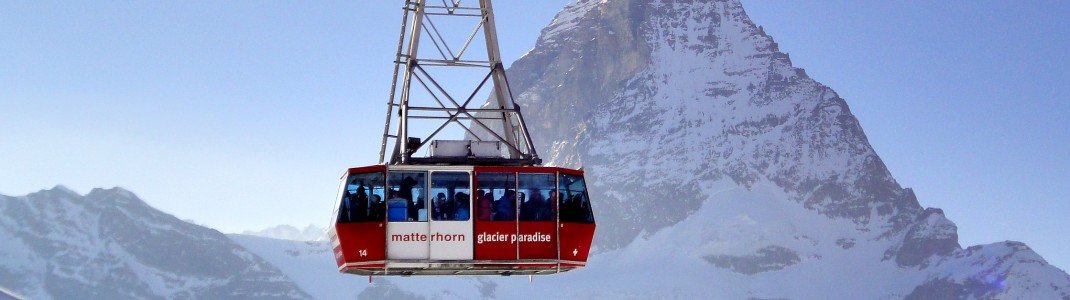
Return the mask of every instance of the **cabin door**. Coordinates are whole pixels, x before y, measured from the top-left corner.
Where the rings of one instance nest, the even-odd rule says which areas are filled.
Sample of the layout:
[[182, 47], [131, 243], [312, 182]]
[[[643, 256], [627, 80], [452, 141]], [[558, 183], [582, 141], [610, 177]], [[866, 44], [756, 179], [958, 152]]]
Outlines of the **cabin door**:
[[388, 223], [386, 240], [387, 244], [387, 258], [393, 260], [427, 260], [430, 256], [430, 251], [427, 196], [428, 177], [425, 171], [389, 171], [387, 177], [387, 219]]

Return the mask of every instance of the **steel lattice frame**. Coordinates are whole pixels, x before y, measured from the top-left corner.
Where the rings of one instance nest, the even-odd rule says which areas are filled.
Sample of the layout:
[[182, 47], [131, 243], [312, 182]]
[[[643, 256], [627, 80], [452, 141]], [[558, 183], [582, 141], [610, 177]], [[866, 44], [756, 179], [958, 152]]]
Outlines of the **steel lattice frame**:
[[[427, 144], [444, 129], [451, 125], [458, 126], [476, 140], [487, 138], [499, 142], [506, 147], [507, 153], [502, 159], [493, 160], [492, 164], [523, 165], [538, 165], [542, 163], [538, 157], [518, 106], [513, 99], [500, 55], [491, 0], [478, 0], [478, 6], [463, 6], [460, 0], [441, 0], [441, 6], [435, 0], [407, 0], [404, 9], [393, 77], [380, 153], [380, 164], [385, 163], [388, 144], [393, 144], [393, 152], [390, 158], [390, 164], [435, 164], [450, 163], [430, 158], [417, 158], [412, 155]], [[476, 88], [461, 102], [448, 93], [425, 67], [446, 68], [484, 68], [489, 71]], [[461, 48], [454, 52], [434, 23], [435, 18], [478, 18], [478, 23]], [[441, 121], [436, 130], [418, 142], [410, 141], [410, 124], [411, 120]], [[481, 30], [483, 31], [487, 52], [486, 60], [461, 59]], [[410, 91], [414, 83], [428, 92], [438, 106], [410, 106]], [[491, 85], [490, 98], [491, 107], [469, 107], [478, 93], [487, 86], [488, 81]], [[423, 39], [430, 40], [440, 57], [418, 57], [420, 44]], [[394, 120], [394, 109], [398, 111], [396, 133], [390, 134]], [[474, 164], [471, 159], [452, 163]], [[478, 134], [473, 129], [481, 130]]]

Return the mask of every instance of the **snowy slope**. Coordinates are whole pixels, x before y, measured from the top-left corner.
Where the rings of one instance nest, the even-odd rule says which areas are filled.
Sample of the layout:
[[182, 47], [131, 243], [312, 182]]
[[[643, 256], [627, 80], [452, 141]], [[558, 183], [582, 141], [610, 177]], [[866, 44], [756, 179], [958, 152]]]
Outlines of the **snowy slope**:
[[319, 241], [303, 241], [279, 239], [241, 234], [228, 234], [229, 238], [279, 269], [304, 290], [317, 299], [353, 299], [367, 286], [367, 279], [359, 276], [348, 276], [340, 274], [329, 242]]
[[414, 278], [393, 278], [377, 277], [370, 284], [367, 277], [342, 274], [338, 272], [330, 243], [321, 241], [299, 241], [278, 239], [231, 233], [228, 237], [280, 269], [304, 290], [317, 299], [371, 299], [420, 297], [416, 293], [404, 292], [400, 288], [413, 288], [428, 292], [433, 296], [453, 298], [479, 298], [492, 297], [496, 278], [472, 278], [456, 279], [426, 278], [422, 280]]
[[713, 299], [954, 299], [969, 296], [1011, 299], [1059, 299], [1067, 297], [1067, 274], [1044, 263], [1040, 257], [1019, 243], [1007, 242], [954, 251], [951, 255], [928, 258], [929, 266], [920, 268], [898, 266], [893, 259], [885, 259], [886, 251], [895, 241], [867, 241], [859, 234], [856, 239], [830, 243], [822, 242], [850, 234], [853, 222], [849, 220], [832, 221], [819, 213], [801, 214], [806, 208], [801, 204], [786, 200], [786, 195], [775, 186], [765, 185], [743, 188], [730, 181], [721, 181], [708, 193], [712, 196], [693, 214], [673, 226], [644, 237], [639, 237], [623, 248], [606, 251], [593, 256], [587, 268], [559, 275], [536, 277], [529, 283], [526, 277], [424, 277], [376, 278], [374, 284], [365, 283], [364, 278], [348, 275], [328, 275], [335, 270], [328, 253], [313, 259], [323, 268], [310, 271], [305, 262], [316, 247], [329, 247], [312, 243], [262, 239], [256, 243], [245, 241], [240, 243], [258, 254], [277, 265], [292, 277], [313, 274], [316, 279], [300, 283], [305, 290], [337, 291], [339, 278], [350, 283], [342, 293], [364, 299], [500, 298], [505, 299], [529, 298], [533, 295], [543, 298], [662, 299], [666, 298]]
[[188, 223], [150, 207], [130, 192], [120, 188], [96, 189], [83, 196], [61, 186], [20, 197], [0, 196], [0, 261], [0, 287], [30, 299], [52, 299], [207, 298], [305, 298], [309, 297], [277, 269], [239, 246], [217, 231]]

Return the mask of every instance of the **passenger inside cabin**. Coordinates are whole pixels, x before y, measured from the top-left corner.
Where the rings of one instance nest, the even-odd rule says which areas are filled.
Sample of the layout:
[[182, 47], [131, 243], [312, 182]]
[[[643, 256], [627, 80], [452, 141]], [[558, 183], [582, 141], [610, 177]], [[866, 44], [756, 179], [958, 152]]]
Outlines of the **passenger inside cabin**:
[[397, 196], [408, 201], [407, 220], [414, 221], [420, 208], [422, 208], [422, 196], [419, 203], [415, 203], [412, 190], [417, 185], [417, 181], [410, 176], [406, 176], [400, 183], [400, 190], [398, 190]]
[[525, 220], [540, 221], [549, 221], [554, 219], [552, 205], [538, 190], [529, 190], [532, 195], [525, 208], [520, 209], [525, 215], [521, 217]]
[[417, 200], [414, 206], [416, 208], [415, 213], [410, 215], [410, 221], [427, 221], [427, 208], [426, 210], [427, 205], [423, 197], [417, 197]]
[[529, 189], [528, 192], [532, 196], [528, 201], [521, 204], [520, 213], [521, 211], [520, 219], [523, 221], [540, 221], [553, 220], [553, 212], [550, 204], [538, 189]]
[[[521, 220], [533, 220], [534, 213], [534, 202], [529, 200], [525, 200], [526, 196], [526, 193], [520, 191], [520, 216], [519, 216]], [[533, 190], [529, 190], [533, 196], [532, 199], [533, 200], [538, 196], [537, 191]]]
[[576, 221], [582, 217], [579, 214], [578, 197], [568, 197], [563, 193], [561, 193], [560, 196], [563, 201], [561, 207], [561, 219], [569, 221]]
[[515, 205], [516, 201], [516, 191], [507, 189], [502, 197], [495, 202], [495, 207], [494, 220], [511, 221], [516, 220], [516, 209]]
[[549, 220], [554, 220], [557, 216], [556, 206], [559, 200], [559, 196], [551, 191], [549, 194], [551, 196], [547, 204], [549, 208]]
[[382, 197], [376, 194], [372, 194], [371, 199], [370, 220], [380, 220], [384, 218], [383, 211], [384, 204], [382, 201]]
[[433, 201], [432, 206], [432, 214], [434, 220], [448, 220], [446, 209], [446, 195], [443, 193], [438, 193]]
[[352, 218], [351, 209], [352, 211], [352, 202], [351, 204], [352, 194], [348, 189], [343, 190], [342, 202], [343, 200], [342, 206], [339, 212], [339, 222], [351, 222]]
[[477, 195], [479, 195], [478, 211], [479, 215], [478, 216], [480, 220], [492, 220], [493, 212], [493, 197], [491, 192], [480, 191]]
[[458, 192], [455, 197], [457, 203], [456, 212], [454, 216], [453, 220], [457, 220], [464, 221], [469, 219], [470, 215], [469, 209], [470, 205], [469, 195], [462, 192]]
[[[455, 217], [457, 205], [457, 201], [456, 194], [450, 194], [450, 195], [443, 204], [443, 218], [447, 220], [455, 220]], [[451, 192], [455, 188], [450, 188]]]
[[355, 194], [353, 194], [352, 208], [350, 214], [350, 220], [357, 221], [363, 221], [367, 219], [368, 215], [368, 197], [364, 182], [365, 181], [361, 180]]
[[574, 197], [578, 198], [576, 200], [578, 203], [579, 210], [578, 211], [580, 215], [580, 219], [585, 222], [594, 222], [592, 213], [591, 215], [592, 209], [589, 200], [582, 194], [578, 194]]
[[396, 190], [390, 190], [390, 194], [392, 198], [387, 201], [388, 211], [388, 220], [394, 222], [400, 221], [404, 221], [408, 220], [408, 213], [411, 201], [400, 197], [400, 193]]
[[584, 196], [582, 193], [577, 193], [568, 198], [565, 202], [562, 203], [562, 217], [561, 215], [562, 220], [581, 222], [593, 222], [593, 216], [590, 212], [591, 210], [589, 201]]

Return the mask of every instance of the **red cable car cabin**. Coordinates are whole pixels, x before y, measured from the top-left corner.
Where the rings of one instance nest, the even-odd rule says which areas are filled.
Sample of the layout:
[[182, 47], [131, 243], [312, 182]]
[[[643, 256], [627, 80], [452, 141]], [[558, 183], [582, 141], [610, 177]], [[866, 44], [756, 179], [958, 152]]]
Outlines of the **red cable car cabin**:
[[364, 275], [529, 275], [560, 273], [584, 266], [591, 246], [595, 225], [582, 171], [564, 168], [531, 166], [479, 166], [378, 165], [349, 169], [342, 178], [333, 226], [329, 233], [340, 272]]

